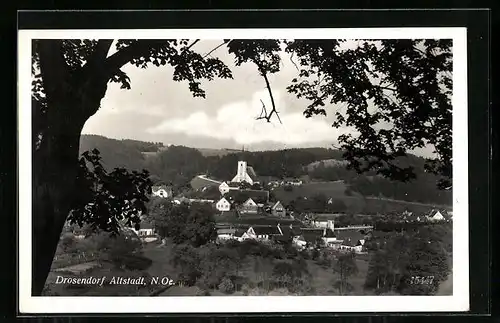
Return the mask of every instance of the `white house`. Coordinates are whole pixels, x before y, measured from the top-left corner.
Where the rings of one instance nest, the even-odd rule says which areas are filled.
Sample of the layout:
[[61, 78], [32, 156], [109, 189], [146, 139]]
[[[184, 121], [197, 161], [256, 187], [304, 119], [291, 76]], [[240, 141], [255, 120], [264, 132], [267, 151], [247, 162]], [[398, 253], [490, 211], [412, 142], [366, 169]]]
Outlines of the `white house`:
[[216, 203], [216, 209], [219, 211], [229, 211], [231, 208], [231, 204], [228, 200], [223, 197]]
[[217, 238], [221, 240], [226, 240], [235, 239], [235, 236], [236, 230], [231, 228], [222, 228], [217, 230]]
[[258, 213], [258, 207], [259, 207], [252, 198], [248, 198], [241, 206], [240, 212], [243, 213]]
[[274, 216], [286, 217], [286, 211], [284, 207], [280, 201], [278, 201], [271, 207], [271, 211]]
[[282, 233], [278, 227], [272, 226], [255, 226], [253, 227], [249, 227], [247, 231], [242, 235], [242, 240], [251, 239], [263, 241], [265, 241], [269, 240], [271, 236], [276, 235], [282, 235]]
[[429, 216], [426, 218], [430, 221], [434, 222], [438, 221], [442, 221], [446, 219], [445, 218], [441, 213], [439, 210], [435, 211], [433, 210]]
[[322, 238], [325, 243], [325, 245], [329, 245], [332, 242], [336, 242], [337, 240], [336, 234], [335, 233], [332, 226], [332, 228], [324, 228], [323, 232], [323, 236]]
[[223, 195], [227, 193], [232, 190], [239, 190], [240, 183], [222, 182], [219, 186], [219, 190], [222, 196]]
[[307, 241], [305, 239], [302, 235], [298, 236], [293, 237], [293, 244], [295, 244], [298, 248], [302, 249], [303, 248], [307, 245]]
[[173, 195], [171, 189], [167, 188], [167, 186], [163, 185], [159, 185], [157, 186], [153, 186], [152, 188], [152, 192], [153, 196], [155, 196], [165, 198], [171, 197]]
[[140, 239], [146, 241], [144, 242], [149, 242], [156, 241], [158, 238], [155, 233], [154, 228], [152, 223], [148, 221], [142, 221], [140, 225], [140, 229], [136, 231], [133, 227], [132, 229], [137, 235]]
[[244, 182], [248, 182], [251, 186], [254, 182], [254, 181], [248, 173], [247, 161], [238, 161], [238, 164], [237, 173], [234, 177], [231, 182], [239, 183]]
[[360, 231], [354, 230], [338, 230], [336, 233], [337, 239], [340, 243], [339, 249], [345, 251], [353, 251], [357, 253], [361, 252], [363, 248], [365, 241], [364, 235], [359, 232]]
[[333, 230], [335, 229], [334, 220], [322, 219], [318, 219], [320, 220], [315, 220], [311, 221], [311, 225], [314, 227], [321, 228], [327, 228]]

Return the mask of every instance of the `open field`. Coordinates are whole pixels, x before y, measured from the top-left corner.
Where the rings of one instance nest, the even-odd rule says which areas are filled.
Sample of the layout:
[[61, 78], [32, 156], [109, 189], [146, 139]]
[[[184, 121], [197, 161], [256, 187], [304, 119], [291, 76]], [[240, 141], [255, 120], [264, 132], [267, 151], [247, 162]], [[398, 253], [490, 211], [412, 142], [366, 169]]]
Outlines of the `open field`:
[[381, 213], [381, 214], [393, 212], [401, 213], [407, 211], [421, 214], [425, 214], [436, 208], [441, 209], [447, 209], [451, 210], [452, 206], [447, 206], [406, 201], [375, 197], [365, 197], [356, 192], [352, 192], [352, 195], [346, 195], [345, 191], [348, 186], [342, 181], [334, 182], [313, 182], [304, 184], [300, 186], [294, 186], [292, 191], [285, 191], [284, 187], [277, 188], [272, 191], [276, 198], [286, 205], [298, 197], [312, 197], [318, 194], [324, 194], [327, 198], [331, 198], [341, 200], [345, 203], [347, 211], [357, 214], [374, 214]]
[[217, 187], [222, 183], [217, 181], [209, 179], [210, 178], [205, 178], [201, 175], [202, 176], [197, 176], [192, 179], [190, 183], [192, 188], [195, 190], [201, 189], [204, 187], [217, 186]]
[[292, 224], [294, 226], [302, 226], [303, 224], [298, 220], [293, 220], [289, 218], [284, 218], [269, 216], [243, 216], [239, 218], [231, 217], [220, 217], [216, 218], [217, 225], [230, 225], [237, 226], [239, 225], [247, 227], [250, 225], [269, 225], [274, 226], [280, 223], [280, 225], [288, 225]]

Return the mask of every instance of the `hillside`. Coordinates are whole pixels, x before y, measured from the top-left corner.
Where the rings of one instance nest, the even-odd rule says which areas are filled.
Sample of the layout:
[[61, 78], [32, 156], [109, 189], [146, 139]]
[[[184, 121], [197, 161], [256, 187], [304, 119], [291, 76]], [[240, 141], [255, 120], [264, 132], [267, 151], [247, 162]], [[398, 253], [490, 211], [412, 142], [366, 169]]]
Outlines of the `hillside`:
[[[423, 171], [424, 159], [411, 155], [404, 159], [405, 163], [415, 166], [417, 177], [415, 181], [405, 183], [388, 180], [370, 173], [360, 175], [346, 168], [341, 151], [333, 149], [319, 148], [290, 149], [274, 151], [262, 151], [256, 152], [207, 149], [199, 149], [172, 145], [167, 147], [160, 143], [143, 142], [136, 140], [118, 140], [96, 135], [81, 135], [80, 152], [97, 148], [101, 153], [103, 165], [108, 169], [122, 167], [133, 170], [147, 169], [150, 173], [165, 183], [172, 183], [174, 190], [190, 190], [193, 183], [198, 189], [217, 184], [197, 177], [198, 175], [205, 174], [210, 178], [219, 181], [229, 180], [235, 175], [238, 160], [246, 160], [261, 179], [304, 178], [307, 184], [311, 178], [311, 183], [292, 194], [282, 197], [287, 200], [292, 199], [299, 195], [321, 193], [332, 196], [340, 196], [347, 205], [354, 204], [358, 209], [374, 203], [358, 201], [360, 197], [374, 198], [378, 206], [380, 198], [430, 204], [441, 204], [450, 205], [452, 200], [452, 191], [441, 191], [436, 188], [437, 177]], [[346, 184], [354, 194], [351, 196], [343, 196]]]
[[102, 163], [108, 171], [118, 167], [121, 167], [133, 170], [140, 170], [144, 168], [144, 158], [141, 152], [141, 149], [152, 150], [152, 145], [144, 142], [142, 146], [138, 141], [126, 140], [121, 140], [111, 139], [103, 136], [95, 135], [82, 135], [80, 141], [80, 153], [97, 148], [98, 149], [102, 158]]

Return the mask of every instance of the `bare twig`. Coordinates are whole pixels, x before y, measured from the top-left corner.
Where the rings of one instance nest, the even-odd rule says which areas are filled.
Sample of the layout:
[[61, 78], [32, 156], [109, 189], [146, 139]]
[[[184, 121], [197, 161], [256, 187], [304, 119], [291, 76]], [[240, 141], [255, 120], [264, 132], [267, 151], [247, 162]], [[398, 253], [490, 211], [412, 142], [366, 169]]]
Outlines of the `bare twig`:
[[294, 53], [293, 51], [290, 57], [290, 60], [293, 65], [294, 65], [298, 72], [299, 70], [299, 69], [296, 64], [293, 60]]
[[398, 91], [396, 89], [389, 87], [378, 85], [379, 88], [389, 90], [394, 92]]
[[187, 47], [182, 50], [186, 51], [190, 49], [197, 43], [201, 40], [199, 39], [194, 40], [188, 47]]
[[[280, 123], [282, 124], [282, 122], [276, 109], [275, 103], [271, 88], [266, 72], [259, 68], [264, 79], [265, 80], [267, 89], [270, 96], [272, 107], [272, 109], [269, 114], [265, 113], [267, 115], [258, 117], [257, 120], [262, 119], [266, 119], [269, 123], [273, 113], [275, 113]], [[264, 111], [266, 111], [264, 103], [261, 101], [263, 105]]]
[[263, 118], [263, 116], [267, 116], [267, 110], [266, 110], [264, 102], [262, 100], [262, 99], [260, 100], [262, 104], [262, 108], [260, 116], [257, 118]]
[[229, 43], [230, 42], [232, 41], [230, 40], [226, 41], [225, 41], [217, 46], [211, 50], [206, 54], [202, 57], [205, 58], [218, 49], [224, 45]]

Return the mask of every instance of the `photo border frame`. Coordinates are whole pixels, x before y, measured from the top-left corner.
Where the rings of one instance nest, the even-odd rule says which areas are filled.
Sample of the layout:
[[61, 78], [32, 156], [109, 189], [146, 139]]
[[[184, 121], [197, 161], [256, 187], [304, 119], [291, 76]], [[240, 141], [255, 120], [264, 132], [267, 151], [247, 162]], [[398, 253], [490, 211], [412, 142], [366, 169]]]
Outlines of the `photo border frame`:
[[[130, 25], [137, 26], [138, 20], [150, 27], [152, 23], [158, 25], [165, 20], [165, 15], [172, 17], [172, 13], [175, 13], [176, 19], [170, 20], [178, 29], [182, 22], [180, 16], [186, 17], [188, 15], [193, 18], [186, 21], [196, 21], [196, 28], [201, 28], [208, 25], [218, 25], [219, 28], [233, 24], [238, 21], [240, 25], [243, 21], [251, 22], [250, 26], [258, 24], [260, 26], [268, 24], [269, 19], [262, 18], [256, 19], [258, 14], [283, 16], [278, 19], [274, 18], [272, 21], [276, 22], [291, 21], [295, 24], [299, 24], [304, 29], [303, 23], [311, 25], [317, 25], [318, 23], [325, 22], [325, 16], [335, 16], [341, 19], [334, 19], [336, 26], [347, 26], [349, 21], [353, 22], [353, 13], [359, 17], [364, 15], [371, 14], [372, 19], [362, 20], [361, 24], [365, 26], [375, 27], [383, 22], [385, 26], [389, 25], [394, 26], [390, 19], [387, 19], [387, 13], [391, 16], [393, 12], [383, 12], [384, 16], [383, 20], [380, 19], [380, 11], [343, 11], [339, 12], [324, 11], [322, 12], [309, 12], [307, 16], [317, 16], [314, 20], [298, 16], [297, 13], [304, 13], [295, 11], [287, 12], [278, 12], [274, 11], [258, 12], [253, 11], [245, 12], [216, 11], [219, 17], [224, 16], [234, 18], [229, 20], [219, 19], [220, 21], [205, 25], [195, 18], [197, 14], [206, 14], [206, 12], [192, 11], [163, 11], [159, 12], [155, 11], [141, 12], [119, 11], [113, 11], [111, 15], [117, 17], [122, 15], [122, 19], [112, 18], [103, 19], [103, 12], [94, 12], [89, 14], [94, 18], [89, 19], [88, 13], [85, 13], [85, 20], [82, 13], [68, 12], [21, 12], [19, 15], [19, 26], [23, 29], [28, 29], [32, 28], [41, 29], [47, 28], [54, 29], [107, 29], [104, 27], [111, 27], [110, 23], [114, 23], [114, 26], [118, 26], [125, 21]], [[469, 136], [469, 156], [484, 156], [488, 162], [490, 149], [489, 134], [490, 125], [488, 104], [489, 90], [488, 83], [481, 80], [485, 79], [485, 66], [487, 75], [489, 67], [489, 57], [484, 61], [484, 52], [480, 53], [480, 49], [484, 50], [489, 45], [486, 41], [489, 37], [487, 28], [484, 20], [471, 29], [469, 12], [461, 11], [453, 17], [450, 17], [450, 10], [445, 12], [439, 10], [432, 12], [427, 12], [419, 11], [417, 15], [410, 18], [406, 10], [402, 16], [406, 16], [406, 24], [411, 24], [412, 21], [418, 20], [418, 16], [435, 16], [439, 13], [441, 26], [447, 20], [442, 17], [454, 18], [449, 20], [455, 21], [454, 26], [464, 26], [468, 28], [468, 61], [470, 66], [471, 62], [483, 67], [477, 71], [473, 71], [470, 67], [468, 70], [468, 106], [480, 106], [485, 108], [472, 111], [469, 109], [468, 114]], [[492, 166], [483, 161], [480, 165], [469, 163], [469, 174], [472, 169], [473, 176], [469, 176], [469, 251], [476, 246], [478, 241], [484, 243], [488, 244], [489, 214], [489, 206], [490, 202], [487, 196], [489, 189], [489, 172]], [[485, 301], [489, 296], [489, 288], [483, 289], [490, 284], [485, 284], [489, 277], [489, 252], [490, 248], [487, 248], [486, 262], [484, 257], [481, 262], [477, 254], [469, 253], [469, 268], [475, 267], [471, 262], [474, 260], [476, 264], [488, 264], [479, 271], [486, 275], [481, 275], [481, 280], [470, 281], [470, 295], [475, 295], [482, 285], [481, 295], [480, 299], [471, 297], [470, 302], [471, 311], [475, 308], [482, 312], [487, 312], [489, 307]], [[473, 222], [470, 214], [480, 210], [486, 215], [482, 217], [475, 217]], [[61, 14], [66, 17], [71, 17], [71, 19], [58, 19], [54, 20], [55, 14], [60, 18]], [[123, 18], [125, 16], [136, 16], [135, 20]], [[423, 19], [419, 21], [429, 24], [432, 21]], [[286, 16], [290, 17], [295, 15], [295, 19], [286, 19]], [[474, 45], [480, 44], [479, 48], [475, 46], [471, 48], [471, 44]], [[481, 232], [477, 237], [474, 232]], [[401, 20], [401, 12], [397, 12], [399, 16]], [[235, 16], [239, 16], [239, 20], [235, 20]], [[53, 26], [55, 21], [57, 21], [57, 26]], [[142, 15], [143, 19], [136, 20]], [[265, 315], [272, 314], [266, 311]], [[108, 16], [111, 12], [105, 12]], [[485, 121], [488, 127], [484, 127]], [[485, 186], [485, 178], [488, 185]], [[482, 14], [484, 17], [485, 13], [483, 10]], [[319, 14], [321, 19], [317, 19]], [[280, 23], [280, 28], [284, 25]], [[478, 192], [483, 195], [478, 196]], [[474, 272], [478, 272], [476, 267]], [[462, 25], [457, 23], [461, 21]], [[209, 313], [212, 315], [218, 313]], [[145, 16], [149, 17], [144, 20]], [[479, 126], [482, 121], [483, 125]], [[481, 308], [478, 304], [482, 304]]]

